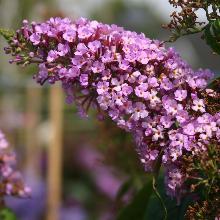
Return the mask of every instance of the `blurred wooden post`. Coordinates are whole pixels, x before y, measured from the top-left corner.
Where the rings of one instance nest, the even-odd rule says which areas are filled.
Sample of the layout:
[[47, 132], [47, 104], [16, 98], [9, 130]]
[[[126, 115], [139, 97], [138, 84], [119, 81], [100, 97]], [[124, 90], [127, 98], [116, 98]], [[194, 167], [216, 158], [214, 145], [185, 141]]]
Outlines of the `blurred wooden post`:
[[24, 168], [29, 170], [33, 172], [33, 170], [38, 177], [40, 174], [40, 148], [38, 139], [37, 134], [37, 127], [39, 123], [40, 120], [41, 102], [42, 89], [39, 87], [30, 83], [32, 85], [28, 85], [26, 91], [26, 123], [25, 130], [26, 128], [25, 137], [25, 166]]
[[61, 88], [53, 85], [50, 89], [50, 100], [49, 105], [50, 115], [51, 137], [49, 145], [48, 154], [48, 168], [47, 183], [48, 201], [47, 220], [59, 220], [59, 214], [61, 202], [61, 196], [62, 164], [62, 109], [63, 104], [62, 97], [62, 92]]

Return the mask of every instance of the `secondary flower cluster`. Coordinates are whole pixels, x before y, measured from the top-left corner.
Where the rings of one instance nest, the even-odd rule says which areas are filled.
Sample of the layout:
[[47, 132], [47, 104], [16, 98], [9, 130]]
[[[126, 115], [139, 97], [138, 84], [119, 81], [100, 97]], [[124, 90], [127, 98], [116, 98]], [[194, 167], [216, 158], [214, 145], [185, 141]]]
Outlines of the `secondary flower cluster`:
[[[144, 34], [138, 34], [124, 29], [115, 25], [108, 25], [82, 18], [73, 22], [67, 18], [52, 18], [44, 23], [33, 23], [29, 26], [28, 22], [24, 21], [22, 28], [16, 32], [16, 36], [11, 41], [9, 47], [5, 48], [6, 53], [10, 53], [16, 58], [9, 62], [26, 65], [32, 63], [38, 63], [39, 71], [35, 76], [36, 81], [42, 85], [47, 80], [50, 84], [60, 80], [66, 93], [68, 103], [75, 101], [82, 115], [86, 115], [88, 110], [91, 105], [97, 108], [100, 116], [107, 114], [120, 127], [133, 134], [137, 145], [137, 150], [146, 171], [153, 171], [156, 160], [162, 160], [163, 165], [167, 171], [167, 183], [168, 191], [174, 196], [178, 195], [184, 181], [185, 174], [181, 172], [181, 156], [188, 153], [194, 154], [198, 151], [205, 150], [205, 146], [213, 137], [219, 142], [219, 114], [213, 116], [207, 113], [206, 104], [201, 93], [205, 91], [208, 80], [214, 75], [208, 70], [199, 70], [195, 72], [180, 57], [172, 48], [165, 49], [163, 42], [146, 38]], [[209, 89], [209, 93], [214, 92]]]
[[3, 196], [8, 195], [23, 197], [29, 196], [30, 192], [30, 191], [29, 187], [25, 186], [20, 173], [19, 172], [15, 170], [16, 160], [16, 156], [14, 152], [9, 149], [9, 145], [3, 133], [0, 130], [0, 198], [2, 199]]

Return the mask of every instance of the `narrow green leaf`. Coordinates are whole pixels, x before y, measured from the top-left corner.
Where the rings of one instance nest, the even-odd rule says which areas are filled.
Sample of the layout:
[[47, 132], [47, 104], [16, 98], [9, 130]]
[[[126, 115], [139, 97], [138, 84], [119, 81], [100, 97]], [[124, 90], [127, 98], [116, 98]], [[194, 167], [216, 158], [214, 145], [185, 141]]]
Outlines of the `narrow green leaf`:
[[[184, 215], [186, 211], [187, 207], [192, 200], [187, 198], [183, 200], [182, 200], [180, 205], [177, 205], [177, 201], [175, 199], [171, 199], [168, 195], [167, 197], [166, 191], [164, 185], [164, 174], [165, 173], [161, 172], [158, 179], [157, 184], [157, 188], [166, 206], [168, 214], [167, 219], [170, 220], [184, 220]], [[164, 218], [164, 213], [160, 202], [157, 197], [155, 193], [153, 193], [150, 200], [146, 211], [146, 215], [144, 220], [163, 220]]]
[[126, 207], [122, 209], [118, 216], [117, 220], [144, 220], [145, 213], [153, 190], [152, 189], [152, 177], [149, 177], [149, 178], [144, 186], [135, 196], [131, 203], [126, 206]]
[[214, 33], [214, 35], [218, 44], [220, 45], [220, 19], [217, 19], [213, 22], [212, 29]]
[[204, 33], [204, 37], [206, 41], [206, 42], [213, 50], [215, 52], [219, 54], [220, 54], [220, 36], [219, 38], [220, 30], [220, 24], [218, 20], [211, 22], [206, 26]]

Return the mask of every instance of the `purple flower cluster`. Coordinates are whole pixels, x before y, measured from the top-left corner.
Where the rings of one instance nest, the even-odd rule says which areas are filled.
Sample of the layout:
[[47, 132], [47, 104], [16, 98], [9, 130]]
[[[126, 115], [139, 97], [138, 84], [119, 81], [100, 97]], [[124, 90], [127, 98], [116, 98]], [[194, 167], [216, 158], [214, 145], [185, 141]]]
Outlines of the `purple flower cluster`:
[[120, 127], [133, 134], [137, 145], [137, 150], [146, 171], [153, 171], [156, 161], [161, 159], [166, 171], [168, 192], [176, 197], [184, 181], [184, 175], [181, 171], [180, 162], [183, 154], [194, 154], [198, 151], [205, 150], [205, 146], [213, 137], [219, 142], [219, 114], [212, 116], [207, 111], [205, 101], [201, 95], [213, 75], [209, 70], [203, 70], [193, 71], [187, 63], [180, 58], [173, 48], [166, 49], [162, 42], [146, 38], [144, 34], [138, 34], [124, 29], [115, 25], [108, 25], [82, 18], [73, 22], [67, 18], [52, 18], [44, 23], [32, 23], [30, 27], [25, 20], [23, 26], [17, 33], [10, 46], [5, 49], [7, 53], [11, 53], [17, 57], [11, 61], [20, 64], [39, 63], [39, 72], [35, 76], [37, 82], [42, 84], [47, 80], [50, 84], [60, 80], [66, 93], [68, 103], [76, 102], [82, 115], [86, 115], [88, 110], [91, 105], [97, 109], [100, 116], [106, 114]]
[[0, 196], [1, 198], [6, 195], [10, 195], [22, 197], [25, 197], [30, 195], [30, 188], [24, 185], [21, 175], [19, 172], [15, 170], [16, 160], [16, 156], [14, 152], [13, 152], [9, 149], [9, 145], [3, 133], [0, 130]]

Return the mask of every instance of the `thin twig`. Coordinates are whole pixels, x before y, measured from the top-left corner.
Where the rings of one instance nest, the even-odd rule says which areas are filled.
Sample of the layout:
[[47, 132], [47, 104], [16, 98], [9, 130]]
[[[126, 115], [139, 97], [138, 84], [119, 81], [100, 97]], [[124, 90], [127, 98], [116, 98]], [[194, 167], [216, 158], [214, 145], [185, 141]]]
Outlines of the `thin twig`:
[[167, 215], [168, 215], [166, 206], [160, 194], [157, 189], [156, 184], [157, 181], [155, 176], [153, 176], [153, 188], [154, 192], [159, 200], [164, 210], [164, 220], [167, 220]]

